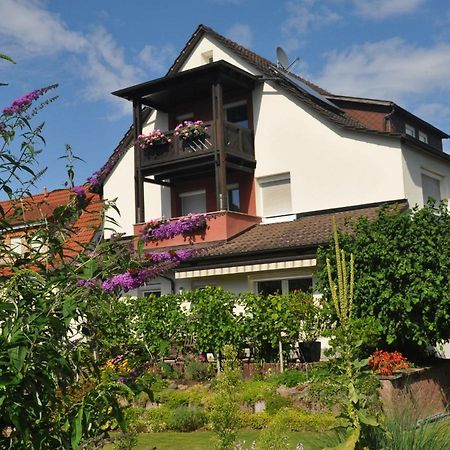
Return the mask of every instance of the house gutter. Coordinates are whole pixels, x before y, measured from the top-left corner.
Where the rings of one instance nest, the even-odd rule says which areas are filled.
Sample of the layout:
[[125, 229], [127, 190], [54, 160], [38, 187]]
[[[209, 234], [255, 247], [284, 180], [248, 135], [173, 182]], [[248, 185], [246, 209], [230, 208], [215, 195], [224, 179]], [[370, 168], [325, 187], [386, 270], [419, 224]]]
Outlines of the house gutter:
[[391, 111], [387, 114], [384, 117], [384, 130], [387, 132], [392, 132], [391, 120], [390, 120], [393, 114], [395, 113], [396, 109], [396, 105], [393, 103], [391, 103]]

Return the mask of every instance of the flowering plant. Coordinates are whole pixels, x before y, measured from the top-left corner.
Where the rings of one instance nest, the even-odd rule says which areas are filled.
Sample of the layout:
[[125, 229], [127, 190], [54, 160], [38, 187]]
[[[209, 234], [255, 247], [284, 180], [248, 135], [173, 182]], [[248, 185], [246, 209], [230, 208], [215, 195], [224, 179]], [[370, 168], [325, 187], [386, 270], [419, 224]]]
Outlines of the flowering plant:
[[386, 376], [391, 375], [396, 371], [403, 369], [411, 368], [410, 362], [401, 353], [397, 351], [393, 352], [389, 352], [381, 350], [376, 350], [369, 359], [369, 364], [371, 367], [377, 374]]
[[175, 135], [184, 141], [206, 137], [208, 135], [207, 130], [207, 126], [200, 119], [194, 122], [190, 121], [185, 121], [179, 124], [175, 129]]
[[178, 235], [186, 236], [196, 232], [204, 230], [206, 227], [206, 223], [207, 219], [205, 214], [189, 214], [177, 220], [171, 221], [164, 220], [158, 221], [151, 221], [146, 224], [142, 236], [144, 242], [161, 240], [166, 239], [170, 239]]
[[142, 134], [138, 136], [137, 141], [140, 148], [144, 150], [150, 147], [167, 143], [171, 143], [171, 139], [159, 129], [157, 129], [147, 134], [149, 135]]

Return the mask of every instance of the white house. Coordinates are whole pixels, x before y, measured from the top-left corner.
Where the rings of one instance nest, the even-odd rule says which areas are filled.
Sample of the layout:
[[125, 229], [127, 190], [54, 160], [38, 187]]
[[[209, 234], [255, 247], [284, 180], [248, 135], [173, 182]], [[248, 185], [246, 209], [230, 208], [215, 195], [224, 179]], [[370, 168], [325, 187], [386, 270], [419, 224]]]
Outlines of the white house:
[[[348, 217], [374, 214], [380, 203], [395, 202], [401, 205], [423, 205], [429, 196], [437, 200], [450, 197], [450, 156], [442, 150], [442, 140], [448, 135], [390, 101], [368, 99], [334, 95], [248, 50], [205, 26], [200, 25], [164, 77], [114, 92], [128, 102], [133, 110], [133, 124], [105, 165], [96, 175], [105, 198], [116, 199], [121, 215], [116, 217], [121, 232], [131, 236], [140, 229], [136, 225], [157, 217], [177, 217], [192, 212], [222, 212], [210, 220], [210, 228], [196, 244], [204, 249], [187, 264], [180, 266], [167, 278], [160, 278], [140, 291], [164, 293], [213, 284], [235, 291], [267, 291], [297, 289], [310, 286], [315, 264], [315, 249], [329, 238], [331, 216], [336, 215], [340, 221]], [[201, 119], [209, 126], [207, 138], [194, 142], [184, 142], [170, 132], [182, 121]], [[136, 143], [137, 136], [157, 129], [165, 130], [171, 138], [170, 143], [142, 151]], [[177, 240], [162, 243], [159, 247], [183, 244]]]

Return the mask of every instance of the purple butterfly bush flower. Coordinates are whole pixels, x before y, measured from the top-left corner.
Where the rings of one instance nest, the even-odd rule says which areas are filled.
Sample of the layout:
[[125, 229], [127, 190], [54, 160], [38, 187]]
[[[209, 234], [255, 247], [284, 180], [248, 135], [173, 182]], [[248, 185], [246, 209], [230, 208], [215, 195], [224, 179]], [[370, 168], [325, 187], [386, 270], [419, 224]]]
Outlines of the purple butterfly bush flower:
[[12, 103], [9, 107], [3, 109], [3, 116], [8, 117], [21, 114], [27, 110], [32, 104], [36, 100], [48, 91], [57, 87], [57, 85], [51, 85], [44, 88], [34, 90], [16, 99]]
[[157, 241], [166, 239], [170, 239], [178, 235], [187, 236], [195, 232], [201, 231], [206, 228], [207, 216], [204, 214], [190, 214], [177, 220], [169, 221], [165, 221], [163, 220], [158, 222], [152, 221], [146, 224], [142, 236], [144, 242], [153, 241]]
[[73, 191], [79, 200], [82, 200], [86, 199], [86, 192], [83, 186], [75, 186], [74, 188], [73, 186]]

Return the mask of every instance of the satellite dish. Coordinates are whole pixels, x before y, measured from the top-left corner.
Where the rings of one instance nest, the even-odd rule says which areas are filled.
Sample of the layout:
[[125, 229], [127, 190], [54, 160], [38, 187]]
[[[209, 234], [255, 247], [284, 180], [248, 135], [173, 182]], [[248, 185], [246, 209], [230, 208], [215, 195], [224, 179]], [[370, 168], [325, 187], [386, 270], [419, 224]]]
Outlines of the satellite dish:
[[277, 61], [277, 65], [281, 68], [285, 70], [289, 65], [288, 57], [286, 53], [281, 47], [277, 47], [276, 51]]

